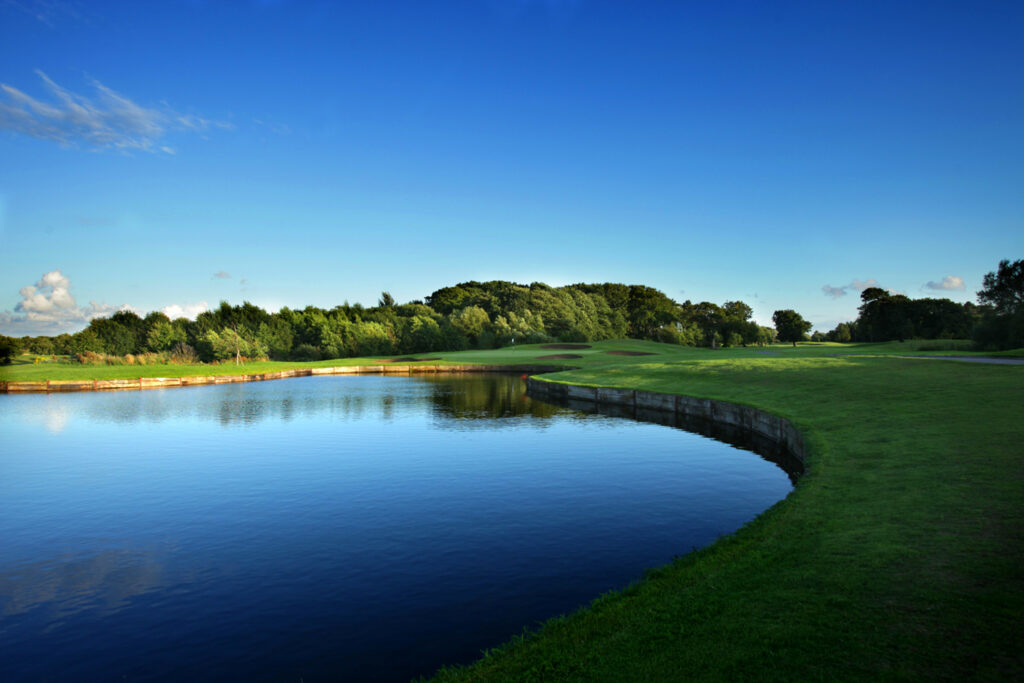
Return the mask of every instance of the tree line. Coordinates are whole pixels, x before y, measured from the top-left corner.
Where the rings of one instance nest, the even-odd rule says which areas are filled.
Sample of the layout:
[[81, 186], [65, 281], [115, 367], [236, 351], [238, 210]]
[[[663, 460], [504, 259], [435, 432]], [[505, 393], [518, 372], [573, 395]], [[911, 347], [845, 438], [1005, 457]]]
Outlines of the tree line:
[[468, 282], [438, 289], [424, 300], [399, 304], [385, 291], [375, 307], [347, 303], [328, 309], [311, 306], [301, 309], [284, 308], [272, 314], [248, 302], [233, 306], [226, 302], [189, 320], [154, 312], [141, 316], [128, 310], [92, 320], [87, 328], [75, 334], [16, 338], [6, 337], [0, 340], [12, 353], [67, 354], [86, 360], [98, 354], [116, 357], [157, 353], [180, 362], [205, 362], [247, 358], [268, 358], [278, 360], [315, 360], [333, 358], [415, 354], [440, 351], [495, 348], [517, 343], [585, 342], [628, 337], [677, 344], [712, 347], [770, 343], [776, 339], [776, 330], [753, 323], [751, 307], [741, 301], [678, 303], [654, 287], [609, 283], [552, 287], [541, 282], [524, 285], [506, 281]]
[[[308, 306], [298, 311], [286, 307], [272, 314], [248, 302], [234, 306], [225, 302], [191, 320], [153, 312], [142, 317], [128, 310], [92, 320], [86, 329], [74, 334], [15, 338], [0, 336], [0, 356], [7, 358], [22, 352], [44, 355], [69, 355], [87, 363], [98, 358], [155, 355], [154, 362], [203, 362], [260, 358], [307, 361], [334, 358], [416, 354], [443, 351], [496, 348], [518, 343], [585, 342], [629, 337], [690, 346], [721, 347], [770, 344], [775, 341], [796, 342], [806, 339], [811, 325], [792, 308], [774, 312], [774, 328], [760, 326], [752, 320], [752, 308], [742, 301], [679, 303], [653, 287], [609, 283], [553, 287], [539, 282], [526, 285], [497, 280], [485, 282], [470, 281], [436, 290], [424, 300], [399, 304], [385, 291], [374, 308], [345, 303], [330, 309]], [[998, 270], [987, 274], [977, 303], [958, 304], [948, 299], [913, 299], [878, 288], [865, 289], [857, 319], [811, 338], [818, 341], [867, 342], [912, 339], [975, 339], [981, 348], [1024, 348], [1024, 260], [1000, 262]]]
[[982, 289], [977, 292], [978, 304], [967, 302], [962, 304], [943, 298], [928, 298], [914, 299], [876, 287], [867, 288], [862, 293], [857, 320], [841, 324], [827, 333], [814, 336], [823, 340], [841, 342], [869, 342], [902, 341], [908, 339], [972, 339], [979, 350], [994, 350], [1024, 347], [1024, 259], [1013, 262], [1002, 260], [996, 270], [985, 275]]

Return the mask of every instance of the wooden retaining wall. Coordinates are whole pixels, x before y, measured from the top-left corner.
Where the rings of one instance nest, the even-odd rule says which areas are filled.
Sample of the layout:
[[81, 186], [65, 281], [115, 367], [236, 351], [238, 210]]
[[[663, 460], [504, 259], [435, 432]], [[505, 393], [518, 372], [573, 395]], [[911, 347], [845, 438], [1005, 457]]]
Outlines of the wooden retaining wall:
[[144, 377], [129, 379], [91, 380], [0, 381], [0, 393], [41, 393], [148, 389], [270, 380], [321, 375], [371, 374], [403, 375], [449, 373], [484, 373], [491, 372], [514, 373], [540, 373], [569, 369], [561, 366], [539, 365], [404, 365], [382, 364], [381, 365], [302, 368], [255, 374], [172, 377]]
[[[797, 468], [802, 471], [806, 463], [807, 449], [803, 435], [790, 421], [755, 408], [717, 400], [646, 391], [572, 385], [531, 377], [527, 381], [527, 393], [532, 396], [564, 403], [578, 401], [599, 406], [614, 406], [625, 409], [626, 416], [641, 418], [645, 412], [654, 412], [673, 417], [677, 424], [707, 423], [717, 425], [735, 433], [747, 435], [754, 440], [764, 440], [779, 447], [784, 453], [796, 460]], [[795, 468], [780, 462], [789, 471]]]

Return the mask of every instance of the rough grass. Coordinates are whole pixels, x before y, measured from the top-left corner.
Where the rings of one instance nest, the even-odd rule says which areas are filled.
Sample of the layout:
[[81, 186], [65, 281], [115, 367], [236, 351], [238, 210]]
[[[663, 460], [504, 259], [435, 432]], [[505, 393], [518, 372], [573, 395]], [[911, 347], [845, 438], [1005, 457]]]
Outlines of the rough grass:
[[1024, 368], [947, 362], [929, 363], [897, 358], [738, 358], [637, 363], [630, 366], [591, 368], [550, 376], [550, 380], [680, 393], [754, 405], [789, 418], [805, 430], [812, 452], [807, 474], [789, 497], [731, 536], [656, 571], [624, 592], [607, 595], [579, 613], [547, 622], [538, 635], [513, 639], [470, 667], [441, 671], [438, 680], [647, 680], [1020, 679], [1024, 673], [1024, 554]]

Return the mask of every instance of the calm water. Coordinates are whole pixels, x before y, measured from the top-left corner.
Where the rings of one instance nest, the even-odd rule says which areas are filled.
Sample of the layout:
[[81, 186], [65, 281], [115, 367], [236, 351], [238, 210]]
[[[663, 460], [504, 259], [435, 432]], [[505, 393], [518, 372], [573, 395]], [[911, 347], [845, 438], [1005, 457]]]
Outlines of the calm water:
[[363, 376], [329, 377], [138, 392], [0, 397], [0, 680], [147, 680], [151, 679], [402, 680], [431, 673], [443, 664], [468, 661], [526, 627], [585, 604], [605, 590], [624, 587], [650, 568], [732, 531], [786, 495], [792, 485], [783, 470], [753, 453], [670, 427], [559, 408], [526, 398], [520, 377], [448, 377], [433, 379]]

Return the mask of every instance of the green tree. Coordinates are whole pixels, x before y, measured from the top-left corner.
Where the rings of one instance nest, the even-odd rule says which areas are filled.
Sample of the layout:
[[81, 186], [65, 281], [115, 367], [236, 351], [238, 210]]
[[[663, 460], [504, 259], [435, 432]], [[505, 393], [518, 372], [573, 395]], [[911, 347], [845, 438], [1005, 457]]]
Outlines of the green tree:
[[40, 355], [51, 355], [55, 353], [55, 348], [51, 338], [43, 336], [24, 338], [24, 350], [29, 353]]
[[272, 359], [279, 360], [287, 359], [290, 355], [293, 347], [294, 337], [294, 331], [287, 318], [277, 316], [272, 316], [270, 321], [260, 324], [256, 332], [256, 337], [259, 342], [266, 346], [268, 354]]
[[629, 286], [628, 317], [631, 337], [645, 339], [653, 339], [657, 329], [665, 325], [673, 323], [679, 320], [677, 304], [663, 293], [656, 289], [639, 285]]
[[393, 328], [379, 322], [367, 321], [352, 324], [353, 350], [353, 355], [364, 356], [384, 355], [393, 353], [396, 345], [396, 336]]
[[756, 339], [756, 343], [762, 346], [766, 346], [774, 343], [777, 337], [777, 332], [774, 328], [762, 326], [758, 326], [758, 330]]
[[778, 340], [785, 342], [792, 342], [794, 347], [796, 346], [798, 341], [803, 341], [807, 333], [811, 330], [812, 324], [803, 319], [802, 316], [792, 309], [784, 309], [773, 312], [773, 321], [778, 334]]
[[149, 329], [147, 334], [146, 347], [153, 351], [165, 351], [171, 349], [176, 343], [185, 341], [186, 337], [183, 329], [174, 325], [168, 320], [156, 321]]
[[146, 324], [138, 315], [131, 311], [119, 311], [107, 318], [98, 318], [91, 321], [89, 328], [93, 330], [103, 343], [103, 349], [106, 353], [119, 356], [143, 351], [146, 343]]
[[745, 345], [757, 342], [757, 324], [750, 320], [753, 312], [750, 306], [741, 301], [730, 301], [724, 303], [721, 309], [723, 319], [720, 324], [720, 329], [729, 346]]
[[991, 305], [997, 315], [1012, 315], [1024, 306], [1024, 259], [1015, 261], [1011, 264], [1008, 260], [1003, 260], [999, 263], [997, 271], [986, 273], [983, 282], [983, 289], [977, 292], [978, 299], [983, 304]]
[[490, 319], [485, 311], [480, 306], [472, 305], [463, 308], [449, 316], [452, 324], [467, 340], [469, 345], [475, 347], [481, 334], [490, 327]]
[[218, 332], [212, 330], [206, 333], [204, 340], [209, 346], [209, 351], [214, 359], [223, 360], [234, 357], [236, 365], [240, 364], [242, 357], [249, 358], [261, 358], [266, 356], [267, 348], [255, 340], [246, 338], [233, 328], [226, 328]]
[[982, 320], [977, 324], [973, 334], [976, 344], [982, 348], [1003, 349], [1024, 347], [1024, 259], [1010, 263], [1007, 259], [1000, 262], [997, 271], [986, 274], [984, 281], [984, 288], [978, 292], [978, 297], [984, 306]]
[[860, 328], [866, 336], [866, 341], [886, 341], [899, 339], [901, 341], [916, 334], [913, 324], [911, 311], [912, 301], [904, 295], [891, 293], [879, 287], [871, 287], [864, 290], [861, 295], [862, 303], [860, 307], [858, 320]]
[[20, 340], [16, 338], [0, 335], [0, 364], [10, 364], [13, 358], [20, 354], [22, 346]]
[[701, 302], [696, 305], [687, 300], [679, 308], [682, 318], [696, 324], [701, 331], [701, 342], [705, 345], [716, 349], [722, 340], [721, 329], [725, 319], [725, 314], [722, 308], [711, 302]]
[[99, 353], [103, 353], [103, 342], [92, 328], [87, 328], [74, 334], [68, 344], [68, 353], [73, 355], [88, 352]]
[[850, 325], [847, 323], [839, 323], [836, 328], [835, 328], [826, 335], [828, 340], [833, 342], [846, 343], [850, 342], [852, 338], [851, 329]]
[[402, 325], [400, 335], [400, 353], [417, 353], [440, 350], [443, 344], [443, 336], [438, 322], [430, 316], [418, 315], [406, 319]]

